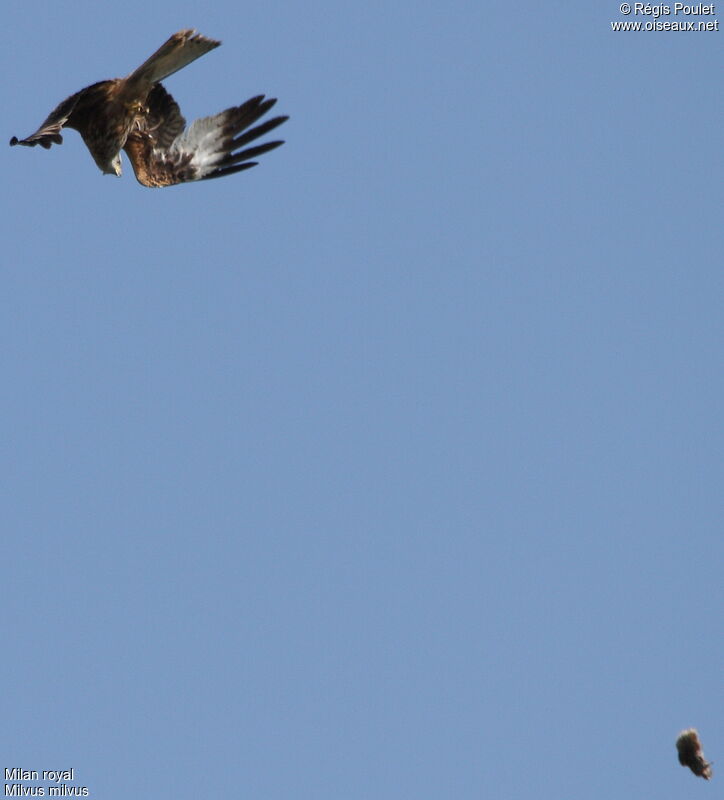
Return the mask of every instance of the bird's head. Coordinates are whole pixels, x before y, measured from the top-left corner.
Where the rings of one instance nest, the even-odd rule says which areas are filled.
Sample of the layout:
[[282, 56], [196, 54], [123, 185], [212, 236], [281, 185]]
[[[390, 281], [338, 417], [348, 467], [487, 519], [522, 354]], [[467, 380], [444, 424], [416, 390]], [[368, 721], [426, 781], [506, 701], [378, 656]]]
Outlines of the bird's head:
[[108, 174], [117, 176], [121, 176], [122, 171], [120, 155], [120, 152], [117, 152], [111, 156], [108, 152], [100, 152], [91, 150], [95, 163], [104, 175]]
[[122, 168], [121, 164], [120, 153], [117, 153], [107, 166], [103, 167], [103, 174], [109, 174], [114, 175], [120, 177], [122, 174]]

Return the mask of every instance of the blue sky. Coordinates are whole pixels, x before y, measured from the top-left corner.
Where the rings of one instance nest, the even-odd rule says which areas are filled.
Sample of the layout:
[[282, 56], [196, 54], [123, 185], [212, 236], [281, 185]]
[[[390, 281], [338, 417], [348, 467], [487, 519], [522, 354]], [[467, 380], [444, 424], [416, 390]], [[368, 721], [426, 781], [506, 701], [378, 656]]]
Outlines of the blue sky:
[[676, 763], [674, 740], [681, 727], [698, 726], [708, 758], [724, 763], [722, 598], [722, 129], [720, 32], [612, 33], [618, 3], [267, 3], [129, 2], [115, 12], [98, 3], [7, 5], [1, 51], [5, 137], [29, 135], [60, 100], [87, 84], [130, 72], [175, 30], [190, 26], [225, 43], [166, 82], [188, 120], [216, 112], [262, 92], [278, 98], [286, 144], [240, 176], [159, 191], [138, 186], [127, 163], [123, 179], [101, 175], [75, 132], [50, 151], [4, 147], [2, 153], [2, 472], [4, 533], [2, 767], [73, 769], [92, 797], [365, 799], [689, 797], [705, 785]]

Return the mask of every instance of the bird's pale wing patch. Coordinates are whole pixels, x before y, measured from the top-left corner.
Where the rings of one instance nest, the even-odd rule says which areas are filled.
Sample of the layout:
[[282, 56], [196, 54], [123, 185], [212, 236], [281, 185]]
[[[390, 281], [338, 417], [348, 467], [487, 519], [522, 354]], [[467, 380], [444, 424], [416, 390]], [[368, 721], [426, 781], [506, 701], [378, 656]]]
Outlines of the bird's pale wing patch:
[[[283, 116], [275, 117], [255, 127], [250, 127], [274, 105], [276, 99], [266, 99], [261, 95], [249, 100], [241, 106], [232, 108], [213, 116], [197, 120], [168, 146], [162, 145], [161, 139], [151, 126], [142, 125], [130, 134], [124, 148], [130, 159], [137, 178], [143, 185], [157, 187], [224, 176], [255, 166], [257, 162], [251, 160], [281, 145], [282, 141], [273, 141], [242, 150], [247, 144], [282, 124], [289, 117]], [[169, 102], [178, 108], [165, 90], [163, 95], [158, 96], [158, 107]], [[153, 116], [153, 108], [149, 107], [149, 118]], [[177, 120], [171, 113], [169, 118]]]
[[179, 152], [191, 154], [191, 164], [197, 169], [197, 180], [224, 176], [257, 165], [251, 160], [283, 144], [282, 140], [269, 142], [244, 150], [239, 149], [287, 121], [287, 116], [275, 117], [255, 127], [250, 127], [277, 103], [275, 98], [266, 99], [260, 94], [240, 106], [229, 109], [214, 116], [198, 120], [174, 143], [173, 148]]

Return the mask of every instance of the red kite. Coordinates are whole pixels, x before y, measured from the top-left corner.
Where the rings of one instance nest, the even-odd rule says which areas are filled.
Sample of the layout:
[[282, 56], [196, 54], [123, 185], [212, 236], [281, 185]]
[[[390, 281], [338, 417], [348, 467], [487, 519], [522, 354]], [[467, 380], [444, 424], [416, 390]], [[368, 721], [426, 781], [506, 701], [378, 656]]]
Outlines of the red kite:
[[287, 121], [288, 116], [278, 116], [252, 127], [277, 101], [259, 94], [241, 105], [193, 122], [188, 128], [177, 103], [159, 82], [221, 44], [191, 30], [183, 30], [176, 33], [147, 60], [127, 77], [98, 82], [74, 94], [55, 108], [37, 131], [25, 139], [11, 138], [10, 145], [40, 146], [46, 149], [62, 143], [61, 128], [66, 127], [79, 131], [94, 160], [104, 174], [121, 175], [120, 150], [125, 150], [139, 182], [145, 186], [158, 187], [224, 176], [255, 166], [257, 157], [281, 145], [284, 141], [273, 141], [251, 147], [246, 145]]

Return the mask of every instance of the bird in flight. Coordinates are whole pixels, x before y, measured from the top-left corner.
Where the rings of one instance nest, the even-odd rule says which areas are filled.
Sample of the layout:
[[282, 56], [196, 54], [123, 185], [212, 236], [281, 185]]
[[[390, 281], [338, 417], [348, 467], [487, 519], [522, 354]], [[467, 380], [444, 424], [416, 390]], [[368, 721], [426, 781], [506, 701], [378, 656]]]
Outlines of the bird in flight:
[[255, 166], [257, 157], [283, 144], [280, 139], [248, 147], [250, 143], [281, 125], [289, 117], [278, 116], [256, 125], [277, 100], [259, 95], [213, 116], [196, 120], [188, 128], [177, 104], [160, 82], [222, 43], [188, 29], [175, 33], [149, 58], [127, 77], [101, 81], [85, 88], [65, 100], [54, 109], [36, 132], [24, 139], [12, 138], [9, 145], [40, 146], [46, 149], [62, 142], [61, 128], [68, 127], [79, 132], [99, 168], [105, 174], [121, 175], [120, 151], [124, 150], [140, 183], [149, 187], [160, 187], [229, 175]]
[[712, 771], [711, 764], [705, 760], [697, 730], [693, 728], [682, 731], [679, 735], [676, 742], [679, 762], [683, 766], [688, 766], [694, 774], [707, 780], [711, 779], [712, 775]]

